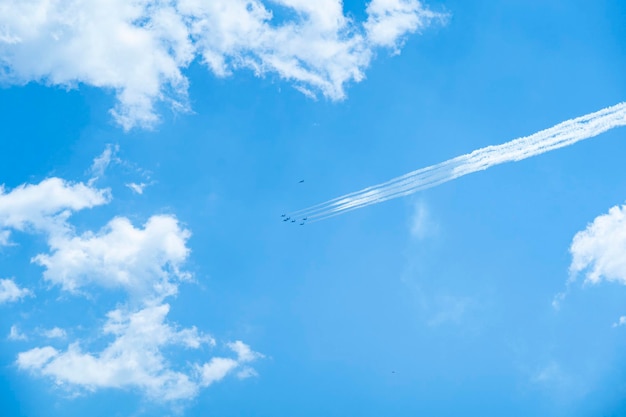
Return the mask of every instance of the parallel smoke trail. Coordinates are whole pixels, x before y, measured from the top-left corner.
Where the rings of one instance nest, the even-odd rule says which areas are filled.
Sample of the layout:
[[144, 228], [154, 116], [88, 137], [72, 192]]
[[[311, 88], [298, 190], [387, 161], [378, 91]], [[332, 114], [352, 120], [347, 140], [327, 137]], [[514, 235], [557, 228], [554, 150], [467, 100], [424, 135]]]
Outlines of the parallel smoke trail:
[[571, 145], [579, 141], [594, 137], [613, 128], [626, 125], [626, 103], [621, 103], [597, 112], [566, 121], [548, 129], [498, 145], [485, 147], [438, 164], [417, 170], [377, 185], [366, 188], [290, 214], [291, 218], [307, 218], [309, 222], [323, 220], [346, 212], [406, 195], [435, 186], [474, 172], [480, 171], [505, 162], [518, 161], [550, 151]]

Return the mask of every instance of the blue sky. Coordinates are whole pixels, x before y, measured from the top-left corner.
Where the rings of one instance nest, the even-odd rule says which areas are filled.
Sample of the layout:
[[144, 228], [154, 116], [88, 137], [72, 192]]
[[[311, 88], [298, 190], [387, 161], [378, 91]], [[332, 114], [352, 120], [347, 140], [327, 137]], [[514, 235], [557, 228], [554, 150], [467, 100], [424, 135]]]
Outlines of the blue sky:
[[504, 143], [622, 102], [626, 92], [626, 5], [619, 1], [419, 1], [414, 0], [324, 1], [76, 1], [5, 0], [0, 5], [1, 114], [0, 197], [0, 407], [11, 416], [215, 416], [476, 415], [620, 416], [625, 412], [626, 374], [626, 176], [623, 169], [626, 129], [617, 127], [596, 137], [521, 161], [495, 166], [413, 194], [301, 227], [280, 222], [280, 216], [488, 146]]

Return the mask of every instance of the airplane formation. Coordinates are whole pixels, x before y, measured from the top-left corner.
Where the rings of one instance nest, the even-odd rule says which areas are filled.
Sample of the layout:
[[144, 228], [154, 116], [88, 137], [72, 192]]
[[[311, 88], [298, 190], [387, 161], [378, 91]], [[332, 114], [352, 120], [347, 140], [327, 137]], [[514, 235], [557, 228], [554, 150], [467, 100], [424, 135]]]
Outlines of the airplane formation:
[[[281, 215], [283, 223], [284, 222], [288, 222], [295, 223], [297, 222], [297, 219], [295, 218], [292, 219], [291, 217], [286, 215], [287, 214], [283, 214]], [[301, 220], [300, 224], [302, 227], [305, 223], [307, 219], [307, 217], [303, 217]]]
[[[295, 223], [299, 220], [295, 218], [290, 218], [292, 217], [285, 215], [287, 214], [282, 214], [281, 217], [283, 222], [288, 222]], [[301, 227], [302, 226], [304, 225], [307, 219], [307, 217], [303, 217], [301, 220], [300, 218], [301, 222], [299, 223]], [[304, 179], [303, 179], [298, 182], [300, 184], [304, 183]]]

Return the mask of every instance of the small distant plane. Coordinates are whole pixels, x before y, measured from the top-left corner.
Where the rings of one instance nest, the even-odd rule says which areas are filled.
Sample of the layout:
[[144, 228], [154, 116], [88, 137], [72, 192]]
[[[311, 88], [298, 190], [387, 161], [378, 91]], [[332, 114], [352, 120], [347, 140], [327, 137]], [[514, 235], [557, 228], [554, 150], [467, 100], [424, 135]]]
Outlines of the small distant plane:
[[282, 220], [285, 222], [287, 221], [290, 220], [290, 217], [287, 217]]
[[281, 217], [286, 217], [286, 214], [281, 214]]
[[292, 219], [291, 222], [294, 223], [297, 221], [294, 219]]
[[301, 220], [305, 221], [309, 218], [305, 217]]
[[302, 226], [306, 223], [303, 222], [301, 222], [300, 225]]
[[304, 183], [304, 180], [303, 179], [298, 182], [300, 183]]

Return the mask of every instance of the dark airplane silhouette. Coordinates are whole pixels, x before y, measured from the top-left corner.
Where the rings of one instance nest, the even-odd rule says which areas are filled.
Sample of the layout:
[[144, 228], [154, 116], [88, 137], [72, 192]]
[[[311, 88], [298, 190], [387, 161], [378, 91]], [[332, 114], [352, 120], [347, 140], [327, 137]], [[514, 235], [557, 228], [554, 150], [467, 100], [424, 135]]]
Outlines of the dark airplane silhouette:
[[287, 217], [282, 220], [285, 222], [287, 221], [291, 218]]
[[281, 214], [281, 217], [286, 217], [286, 214]]
[[304, 180], [300, 180], [299, 183], [304, 183]]
[[307, 219], [307, 217], [305, 217], [301, 220], [306, 221]]

